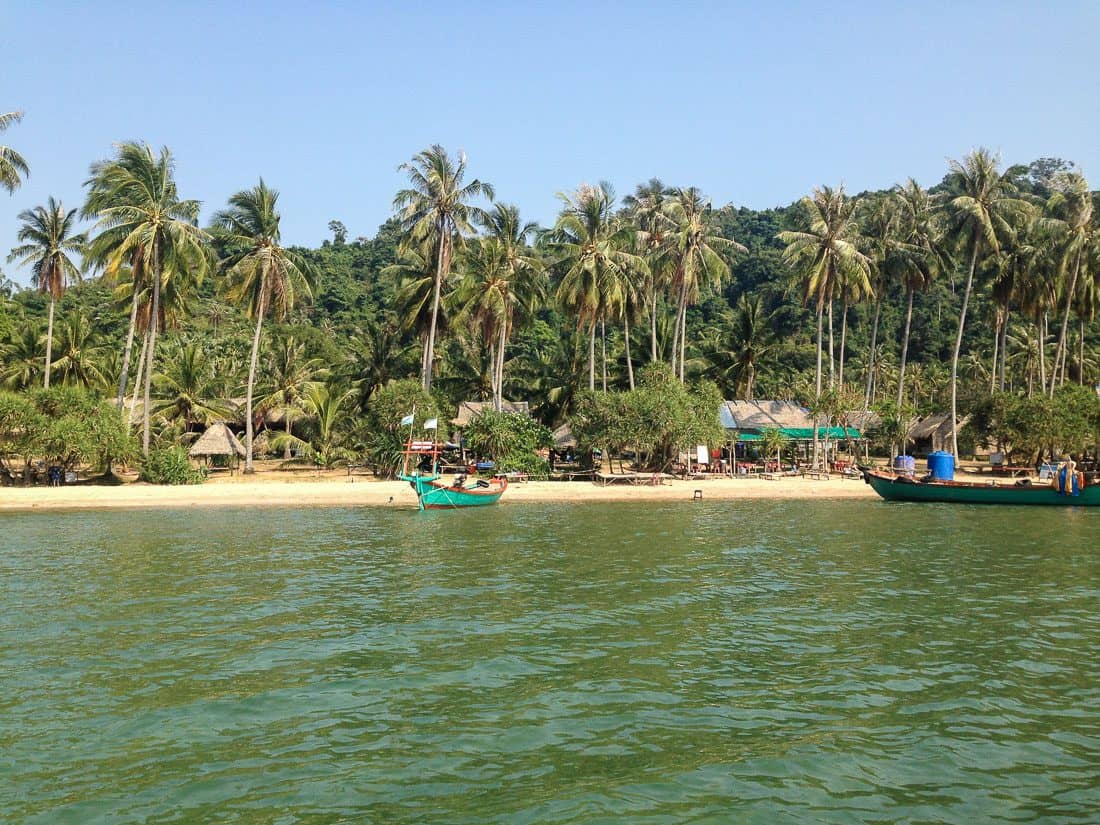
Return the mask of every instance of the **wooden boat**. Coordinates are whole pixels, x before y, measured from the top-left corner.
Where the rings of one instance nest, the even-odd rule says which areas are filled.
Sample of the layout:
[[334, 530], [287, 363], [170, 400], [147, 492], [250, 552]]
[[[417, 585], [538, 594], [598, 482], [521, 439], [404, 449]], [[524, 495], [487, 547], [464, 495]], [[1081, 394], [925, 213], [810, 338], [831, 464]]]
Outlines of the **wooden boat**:
[[[445, 484], [439, 471], [439, 445], [434, 441], [413, 441], [411, 435], [405, 449], [403, 469], [398, 478], [409, 483], [417, 495], [419, 509], [451, 509], [465, 507], [485, 506], [497, 503], [507, 488], [508, 482], [506, 477], [495, 477], [489, 481], [475, 480], [473, 484], [466, 483], [465, 476], [458, 475], [452, 484]], [[430, 470], [421, 473], [420, 467], [425, 456], [430, 457]]]
[[894, 501], [1063, 506], [1100, 506], [1100, 485], [1087, 486], [1079, 482], [1076, 495], [1058, 491], [1051, 483], [1002, 485], [995, 482], [928, 481], [862, 467], [865, 481], [884, 499]]

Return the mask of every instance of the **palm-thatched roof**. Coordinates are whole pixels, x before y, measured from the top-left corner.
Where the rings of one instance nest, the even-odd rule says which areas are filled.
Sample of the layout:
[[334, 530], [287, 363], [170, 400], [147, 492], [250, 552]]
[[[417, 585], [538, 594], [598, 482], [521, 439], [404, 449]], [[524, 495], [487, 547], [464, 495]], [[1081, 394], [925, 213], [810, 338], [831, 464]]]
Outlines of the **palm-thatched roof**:
[[733, 400], [724, 402], [719, 412], [721, 422], [726, 429], [748, 430], [777, 429], [813, 429], [814, 421], [808, 410], [795, 402], [774, 400]]
[[[943, 449], [949, 445], [951, 434], [951, 417], [949, 412], [930, 415], [918, 420], [909, 428], [908, 439], [913, 442], [929, 440], [933, 450]], [[962, 416], [958, 421], [958, 430], [962, 430], [970, 420], [970, 416]]]
[[[494, 410], [494, 405], [492, 401], [464, 401], [459, 406], [455, 418], [450, 422], [460, 429], [466, 426], [484, 410]], [[502, 400], [501, 412], [512, 413], [520, 413], [526, 415], [530, 415], [529, 403], [525, 401], [514, 401]]]
[[577, 441], [568, 423], [564, 423], [555, 429], [552, 435], [555, 449], [559, 450], [573, 448], [577, 447]]
[[209, 426], [190, 449], [188, 454], [192, 457], [225, 456], [236, 455], [240, 457], [245, 457], [245, 449], [237, 437], [224, 422], [215, 422]]

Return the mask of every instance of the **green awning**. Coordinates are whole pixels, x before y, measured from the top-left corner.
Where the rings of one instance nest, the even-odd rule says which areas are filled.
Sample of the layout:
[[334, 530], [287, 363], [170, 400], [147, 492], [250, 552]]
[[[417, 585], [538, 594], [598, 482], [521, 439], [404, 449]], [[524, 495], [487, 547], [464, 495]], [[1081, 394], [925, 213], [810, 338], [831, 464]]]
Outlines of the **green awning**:
[[743, 442], [760, 441], [764, 437], [760, 434], [754, 433], [741, 432], [736, 434], [736, 441]]
[[[861, 435], [859, 430], [855, 428], [831, 427], [818, 427], [819, 437], [824, 438], [840, 439], [845, 438], [859, 439]], [[799, 440], [813, 440], [813, 428], [781, 428], [780, 431], [789, 438]]]

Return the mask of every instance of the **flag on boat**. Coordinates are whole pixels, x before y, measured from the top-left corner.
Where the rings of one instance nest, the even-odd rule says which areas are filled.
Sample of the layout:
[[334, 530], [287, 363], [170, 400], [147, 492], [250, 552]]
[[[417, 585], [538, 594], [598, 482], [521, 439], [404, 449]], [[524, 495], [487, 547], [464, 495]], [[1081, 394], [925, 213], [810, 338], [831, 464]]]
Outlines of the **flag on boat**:
[[436, 430], [438, 427], [438, 418], [433, 418], [426, 421], [423, 426], [423, 430]]
[[414, 420], [414, 415], [410, 414], [402, 418], [399, 425], [400, 426], [412, 425]]

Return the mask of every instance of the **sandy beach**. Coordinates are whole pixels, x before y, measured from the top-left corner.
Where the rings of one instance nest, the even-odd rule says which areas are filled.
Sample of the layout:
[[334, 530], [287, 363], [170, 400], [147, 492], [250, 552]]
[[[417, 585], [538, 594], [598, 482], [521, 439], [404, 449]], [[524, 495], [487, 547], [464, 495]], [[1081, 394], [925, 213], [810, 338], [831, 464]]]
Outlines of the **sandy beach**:
[[[0, 509], [9, 511], [91, 509], [261, 507], [417, 506], [415, 496], [407, 483], [341, 475], [318, 478], [289, 478], [263, 476], [219, 478], [198, 486], [157, 486], [139, 483], [110, 486], [80, 485], [65, 487], [4, 488], [0, 493]], [[544, 482], [512, 483], [500, 503], [512, 505], [535, 502], [566, 503], [621, 501], [691, 501], [696, 490], [702, 490], [703, 500], [851, 498], [876, 498], [874, 492], [861, 481], [836, 478], [826, 481], [793, 478], [774, 481], [750, 478], [695, 481], [671, 481], [659, 486], [601, 486], [588, 482]]]

